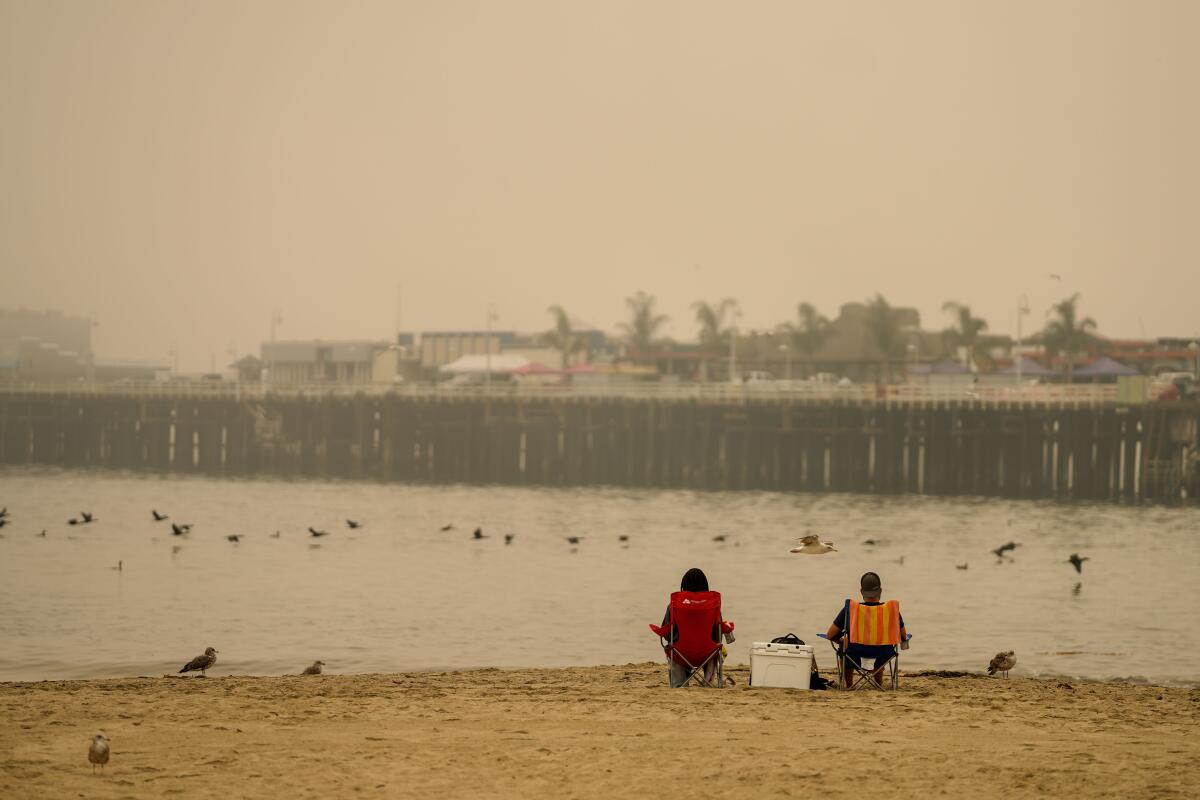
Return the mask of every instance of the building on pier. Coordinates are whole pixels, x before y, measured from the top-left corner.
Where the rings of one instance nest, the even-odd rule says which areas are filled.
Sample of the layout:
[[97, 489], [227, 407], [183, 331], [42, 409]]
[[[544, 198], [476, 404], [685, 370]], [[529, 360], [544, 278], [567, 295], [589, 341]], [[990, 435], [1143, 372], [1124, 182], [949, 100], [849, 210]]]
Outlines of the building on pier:
[[262, 361], [265, 366], [266, 382], [272, 386], [289, 386], [323, 384], [352, 385], [367, 385], [373, 382], [376, 356], [393, 345], [385, 340], [313, 340], [309, 341], [283, 341], [262, 343]]

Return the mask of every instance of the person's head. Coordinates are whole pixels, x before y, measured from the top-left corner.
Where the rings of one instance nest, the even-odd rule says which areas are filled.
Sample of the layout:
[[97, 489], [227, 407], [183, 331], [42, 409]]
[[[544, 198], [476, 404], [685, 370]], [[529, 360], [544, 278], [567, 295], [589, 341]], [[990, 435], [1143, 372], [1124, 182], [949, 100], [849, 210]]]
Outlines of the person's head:
[[688, 592], [705, 592], [709, 590], [707, 579], [705, 573], [698, 568], [690, 568], [683, 576], [681, 581], [680, 590]]
[[862, 597], [866, 601], [878, 601], [881, 596], [881, 582], [879, 576], [873, 572], [865, 572], [860, 579], [860, 589]]

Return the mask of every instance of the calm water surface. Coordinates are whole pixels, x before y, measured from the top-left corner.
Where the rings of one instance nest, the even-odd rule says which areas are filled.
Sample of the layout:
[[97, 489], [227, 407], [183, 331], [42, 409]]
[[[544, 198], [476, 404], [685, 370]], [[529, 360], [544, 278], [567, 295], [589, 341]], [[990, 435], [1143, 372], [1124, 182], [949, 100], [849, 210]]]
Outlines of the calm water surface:
[[[659, 622], [668, 594], [688, 567], [701, 566], [724, 597], [726, 616], [738, 624], [732, 660], [744, 663], [751, 643], [792, 631], [811, 642], [828, 624], [865, 569], [881, 573], [886, 597], [898, 597], [914, 642], [901, 667], [980, 670], [999, 648], [1018, 652], [1018, 672], [1200, 684], [1200, 625], [1175, 623], [1169, 610], [1200, 587], [1200, 515], [1196, 510], [1062, 505], [992, 500], [781, 494], [412, 486], [340, 482], [237, 481], [99, 472], [0, 469], [0, 506], [7, 505], [13, 521], [0, 531], [0, 681], [165, 674], [211, 645], [221, 652], [216, 674], [292, 673], [319, 657], [331, 672], [369, 672], [489, 666], [562, 666], [657, 660], [662, 654], [646, 623]], [[841, 552], [818, 557], [790, 556], [791, 539], [809, 529], [835, 541]], [[183, 538], [151, 519], [151, 507], [195, 527]], [[1012, 560], [999, 563], [989, 550], [1010, 539], [1021, 543]], [[1090, 556], [1081, 576], [1064, 560], [1074, 551]], [[99, 521], [86, 527], [65, 524], [81, 511], [92, 511]], [[304, 530], [310, 525], [331, 532], [318, 541]], [[365, 522], [361, 530], [347, 530], [346, 517]], [[584, 537], [578, 548], [563, 540], [568, 534]], [[245, 535], [238, 545], [225, 540], [231, 532]], [[818, 661], [832, 662], [822, 641]], [[476, 525], [490, 538], [472, 540]]]

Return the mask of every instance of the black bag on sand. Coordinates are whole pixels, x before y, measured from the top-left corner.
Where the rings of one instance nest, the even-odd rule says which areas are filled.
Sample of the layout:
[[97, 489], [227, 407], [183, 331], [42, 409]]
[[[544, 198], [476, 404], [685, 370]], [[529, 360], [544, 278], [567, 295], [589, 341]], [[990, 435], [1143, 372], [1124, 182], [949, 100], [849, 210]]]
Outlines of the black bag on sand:
[[[812, 670], [810, 676], [810, 690], [826, 690], [833, 682], [820, 676], [818, 670], [814, 652], [812, 664]], [[772, 643], [795, 645], [803, 645], [806, 643], [792, 632], [785, 635], [771, 639]]]

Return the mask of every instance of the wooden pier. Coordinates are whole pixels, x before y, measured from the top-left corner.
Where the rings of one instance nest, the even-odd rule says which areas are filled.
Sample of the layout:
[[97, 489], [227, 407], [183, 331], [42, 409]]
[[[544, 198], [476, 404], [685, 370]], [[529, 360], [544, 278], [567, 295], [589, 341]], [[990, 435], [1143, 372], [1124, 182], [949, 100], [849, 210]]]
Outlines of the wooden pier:
[[984, 496], [1118, 502], [1195, 503], [1200, 494], [1200, 403], [984, 404], [973, 402], [873, 402], [865, 399], [750, 397], [716, 399], [601, 396], [425, 396], [388, 393], [203, 395], [85, 394], [11, 391], [0, 395], [0, 463], [112, 468], [238, 476], [257, 474], [333, 477], [412, 482], [641, 487]]

